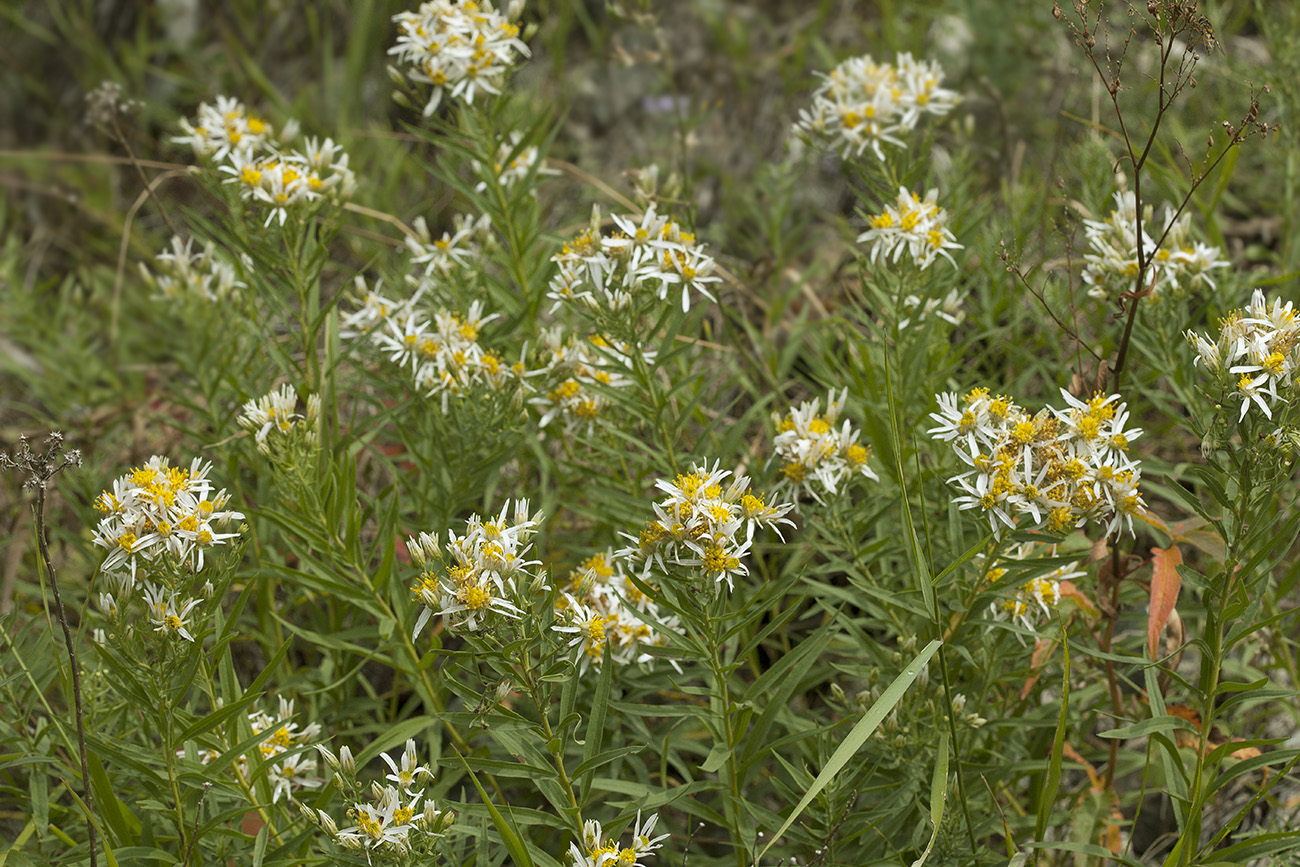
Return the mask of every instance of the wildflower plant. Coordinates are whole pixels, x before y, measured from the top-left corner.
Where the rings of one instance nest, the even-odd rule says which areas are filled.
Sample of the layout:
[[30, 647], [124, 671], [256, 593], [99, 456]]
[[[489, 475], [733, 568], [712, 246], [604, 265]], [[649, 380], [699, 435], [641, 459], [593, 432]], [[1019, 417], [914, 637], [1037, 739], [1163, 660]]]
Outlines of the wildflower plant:
[[822, 80], [813, 94], [811, 107], [801, 110], [793, 131], [798, 137], [837, 152], [845, 160], [860, 157], [868, 149], [883, 163], [886, 158], [882, 144], [899, 149], [908, 146], [907, 138], [925, 115], [942, 116], [950, 112], [959, 102], [957, 93], [941, 86], [945, 75], [937, 62], [920, 60], [905, 52], [898, 55], [894, 63], [877, 62], [869, 55], [847, 59], [828, 73], [817, 73]]
[[[114, 150], [92, 155], [26, 144], [42, 130], [73, 134], [57, 113], [27, 112], [0, 156], [17, 207], [0, 209], [0, 353], [6, 432], [66, 422], [85, 446], [0, 455], [25, 486], [7, 499], [0, 609], [0, 810], [5, 863], [519, 864], [540, 867], [650, 867], [677, 858], [695, 865], [1022, 864], [1247, 865], [1294, 858], [1296, 610], [1296, 338], [1289, 184], [1296, 142], [1246, 149], [1297, 103], [1288, 77], [1300, 13], [1238, 9], [1221, 23], [1189, 0], [1068, 4], [1053, 21], [1026, 8], [986, 17], [942, 0], [925, 35], [885, 9], [843, 21], [811, 10], [793, 30], [764, 6], [614, 4], [608, 9], [436, 0], [368, 16], [337, 3], [309, 15], [225, 3], [195, 20], [235, 36], [220, 53], [185, 50], [184, 17], [145, 3], [136, 17], [149, 39], [108, 44], [86, 3], [32, 16], [14, 52], [77, 33], [77, 56], [13, 64], [12, 87], [43, 104], [74, 104], [94, 69], [141, 70], [167, 56], [167, 87], [99, 86], [87, 117]], [[1282, 96], [1229, 109], [1246, 45], [1269, 49]], [[1061, 28], [1099, 87], [1081, 90], [1039, 51]], [[846, 60], [802, 95], [814, 58], [865, 39], [877, 56]], [[204, 90], [217, 80], [272, 101], [275, 117]], [[832, 157], [807, 165], [768, 132], [796, 126], [795, 137]], [[1228, 47], [1234, 76], [1197, 66]], [[179, 143], [198, 165], [183, 172], [165, 160]], [[304, 138], [282, 104], [322, 137]]]

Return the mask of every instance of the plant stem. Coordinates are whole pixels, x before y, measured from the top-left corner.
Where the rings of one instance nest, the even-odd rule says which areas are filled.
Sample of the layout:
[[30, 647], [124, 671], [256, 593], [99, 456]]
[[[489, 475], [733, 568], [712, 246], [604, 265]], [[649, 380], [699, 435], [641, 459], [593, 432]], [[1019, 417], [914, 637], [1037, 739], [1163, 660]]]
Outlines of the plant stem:
[[86, 746], [83, 701], [78, 659], [56, 577], [56, 572], [49, 553], [44, 517], [46, 486], [43, 479], [37, 487], [37, 498], [33, 509], [35, 517], [39, 551], [50, 581], [55, 604], [56, 617], [62, 629], [70, 662], [70, 670], [73, 688], [76, 726], [83, 786], [83, 795], [87, 813], [88, 844], [90, 851], [90, 867], [97, 867], [97, 837], [93, 811], [93, 797], [89, 777], [88, 751]]

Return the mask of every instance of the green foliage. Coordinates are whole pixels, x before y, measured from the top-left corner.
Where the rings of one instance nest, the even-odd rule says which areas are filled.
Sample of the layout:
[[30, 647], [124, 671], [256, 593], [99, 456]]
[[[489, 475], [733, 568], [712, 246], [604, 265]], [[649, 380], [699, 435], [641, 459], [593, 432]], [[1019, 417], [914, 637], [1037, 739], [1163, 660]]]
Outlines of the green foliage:
[[[0, 643], [0, 864], [461, 863], [555, 867], [709, 864], [1274, 864], [1297, 858], [1297, 602], [1297, 344], [1282, 308], [1231, 319], [1258, 286], [1281, 304], [1295, 300], [1296, 141], [1272, 133], [1295, 118], [1296, 12], [1285, 4], [1230, 2], [1049, 7], [970, 0], [883, 4], [850, 16], [838, 4], [541, 2], [524, 6], [519, 36], [534, 54], [469, 101], [449, 83], [428, 115], [429, 77], [392, 54], [401, 2], [345, 4], [10, 4], [0, 18], [19, 38], [1, 92], [0, 429], [6, 445], [59, 428], [85, 459], [49, 482], [38, 520], [51, 549], [45, 562], [18, 459], [1, 502]], [[819, 73], [869, 51], [881, 63], [938, 59], [960, 103], [900, 120], [881, 147], [839, 152], [868, 118], [853, 104], [809, 120]], [[1059, 502], [992, 486], [1031, 451], [1074, 448], [1082, 418], [1107, 423], [1124, 404], [1129, 442], [1100, 444], [1091, 497]], [[199, 154], [172, 139], [218, 94], [236, 95], [244, 136], [299, 119], [304, 135], [337, 142], [346, 164], [301, 137], [241, 162]], [[955, 420], [997, 399], [1023, 406], [1034, 437], [976, 456], [998, 419]], [[136, 472], [153, 454], [192, 472], [163, 496]], [[1257, 320], [1259, 341], [1218, 365], [1207, 345]], [[271, 179], [288, 170], [327, 182], [278, 208]], [[1121, 249], [1122, 197], [1132, 193], [1149, 246]], [[128, 527], [122, 490], [180, 510]], [[82, 677], [75, 687], [53, 597], [56, 574]], [[1034, 416], [1065, 392], [1082, 401], [1119, 392], [1123, 401]], [[930, 231], [911, 248], [872, 250], [913, 221]], [[1140, 464], [1139, 500], [1123, 506], [1111, 481]], [[88, 757], [83, 768], [73, 707], [80, 692]]]

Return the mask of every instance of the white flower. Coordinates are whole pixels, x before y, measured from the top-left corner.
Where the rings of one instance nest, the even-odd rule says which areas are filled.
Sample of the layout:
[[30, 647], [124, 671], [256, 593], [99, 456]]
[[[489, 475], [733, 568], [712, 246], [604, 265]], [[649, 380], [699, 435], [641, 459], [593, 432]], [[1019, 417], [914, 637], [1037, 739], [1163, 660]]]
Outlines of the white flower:
[[817, 487], [831, 496], [855, 474], [879, 481], [878, 477], [868, 464], [870, 450], [860, 444], [849, 420], [837, 429], [838, 417], [848, 394], [844, 388], [837, 397], [833, 390], [828, 394], [826, 414], [819, 414], [820, 398], [804, 403], [797, 409], [791, 409], [785, 416], [775, 415], [773, 421], [779, 430], [773, 441], [775, 456], [781, 463], [782, 479], [780, 486], [790, 485], [797, 494], [805, 493], [821, 502]]
[[877, 63], [869, 56], [847, 59], [828, 74], [818, 74], [823, 80], [813, 95], [811, 107], [802, 110], [793, 130], [800, 140], [817, 142], [839, 153], [845, 159], [860, 156], [869, 148], [882, 162], [885, 158], [882, 143], [905, 148], [904, 137], [911, 133], [923, 115], [943, 116], [959, 102], [958, 94], [942, 87], [943, 72], [936, 62], [916, 61], [909, 52], [897, 55], [896, 64]]
[[588, 819], [584, 823], [581, 845], [576, 841], [570, 845], [570, 856], [575, 867], [646, 867], [644, 859], [662, 846], [662, 841], [671, 836], [667, 834], [652, 837], [658, 816], [654, 814], [642, 824], [642, 816], [639, 810], [631, 844], [626, 847], [620, 847], [616, 839], [605, 837], [600, 822]]
[[[1089, 296], [1108, 299], [1119, 293], [1150, 289], [1149, 299], [1156, 302], [1163, 297], [1181, 298], [1203, 286], [1215, 287], [1210, 271], [1228, 266], [1217, 248], [1190, 240], [1190, 212], [1175, 218], [1173, 208], [1166, 205], [1161, 222], [1154, 222], [1154, 210], [1151, 205], [1144, 206], [1141, 235], [1139, 239], [1135, 194], [1123, 190], [1114, 194], [1115, 207], [1105, 221], [1084, 220], [1089, 250], [1084, 256], [1083, 282], [1089, 286]], [[1139, 268], [1139, 244], [1146, 269], [1143, 287], [1135, 286]]]
[[884, 260], [897, 262], [904, 250], [921, 270], [927, 269], [939, 255], [956, 264], [948, 249], [964, 249], [946, 227], [947, 212], [936, 204], [937, 190], [931, 188], [924, 199], [900, 186], [895, 205], [885, 205], [882, 213], [868, 217], [871, 228], [857, 238], [858, 243], [871, 243], [870, 258], [872, 263]]
[[[519, 37], [519, 27], [496, 9], [490, 0], [462, 4], [452, 0], [435, 0], [422, 3], [417, 11], [402, 12], [394, 16], [399, 32], [396, 44], [387, 51], [406, 67], [405, 74], [412, 80], [430, 86], [430, 95], [422, 113], [427, 117], [436, 110], [445, 92], [470, 104], [479, 90], [499, 95], [507, 71], [519, 57], [531, 54]], [[521, 4], [512, 4], [511, 13], [517, 17]]]
[[245, 284], [238, 280], [234, 266], [217, 252], [216, 245], [209, 241], [200, 252], [191, 252], [193, 239], [182, 241], [179, 236], [173, 236], [170, 249], [155, 256], [152, 268], [141, 262], [140, 269], [145, 281], [156, 290], [161, 297], [171, 300], [190, 297], [212, 302], [224, 301]]
[[434, 773], [426, 766], [418, 763], [414, 739], [407, 739], [399, 766], [388, 754], [380, 754], [382, 758], [392, 772], [385, 778], [397, 784], [402, 791], [409, 795], [414, 794], [411, 789], [421, 775], [432, 778]]
[[280, 438], [288, 438], [300, 424], [305, 432], [305, 440], [309, 445], [316, 442], [316, 426], [319, 415], [320, 401], [319, 395], [311, 395], [306, 402], [305, 414], [296, 413], [298, 398], [297, 391], [293, 386], [286, 384], [260, 398], [247, 401], [238, 420], [241, 427], [253, 432], [258, 450], [268, 456], [271, 452], [267, 437], [274, 433]]
[[748, 476], [736, 476], [724, 489], [723, 484], [731, 473], [715, 463], [712, 469], [696, 465], [690, 473], [679, 475], [674, 481], [658, 480], [655, 486], [668, 496], [653, 505], [655, 517], [637, 537], [628, 536], [636, 545], [620, 550], [619, 557], [627, 557], [639, 568], [644, 581], [656, 567], [663, 572], [675, 567], [697, 572], [719, 584], [725, 581], [730, 589], [735, 577], [749, 574], [741, 559], [748, 553], [755, 527], [762, 526], [778, 531], [780, 524], [794, 525], [785, 515], [795, 507], [793, 503], [766, 502], [750, 491]]
[[1256, 289], [1248, 307], [1232, 312], [1220, 322], [1220, 334], [1214, 342], [1204, 335], [1189, 331], [1186, 336], [1197, 353], [1196, 362], [1216, 381], [1228, 400], [1241, 400], [1238, 423], [1243, 422], [1252, 405], [1271, 420], [1274, 410], [1293, 401], [1296, 395], [1296, 371], [1300, 361], [1300, 321], [1291, 302], [1284, 303], [1278, 298], [1269, 305], [1262, 290]]
[[[525, 559], [541, 519], [540, 512], [530, 518], [526, 499], [512, 503], [508, 500], [497, 519], [484, 522], [477, 514], [470, 518], [464, 535], [460, 536], [449, 530], [447, 546], [435, 550], [436, 563], [426, 560], [419, 584], [412, 591], [424, 607], [417, 619], [412, 635], [413, 641], [433, 615], [441, 615], [452, 628], [476, 630], [488, 624], [493, 615], [515, 618], [523, 614], [516, 602], [522, 598], [516, 580], [530, 566], [540, 565], [540, 561]], [[424, 551], [431, 547], [411, 538], [408, 548]], [[507, 517], [513, 506], [513, 517]], [[450, 562], [443, 560], [449, 554]]]
[[215, 107], [205, 103], [200, 104], [195, 121], [181, 119], [180, 124], [184, 135], [172, 138], [173, 142], [190, 145], [198, 157], [219, 161], [234, 153], [251, 153], [267, 145], [272, 139], [272, 128], [263, 120], [248, 113], [244, 105], [233, 97], [217, 96]]
[[122, 583], [127, 591], [133, 584], [140, 563], [150, 563], [163, 555], [178, 563], [188, 563], [195, 572], [203, 569], [205, 549], [237, 537], [238, 533], [222, 533], [217, 529], [243, 517], [242, 513], [224, 509], [229, 499], [224, 490], [213, 492], [213, 484], [206, 478], [211, 466], [196, 457], [188, 470], [171, 467], [167, 458], [155, 455], [144, 464], [116, 480], [111, 491], [102, 491], [93, 505], [104, 515], [96, 529], [94, 543], [109, 550], [100, 570], [106, 573], [128, 573]]
[[155, 624], [154, 631], [175, 634], [190, 642], [194, 642], [194, 637], [189, 631], [186, 618], [191, 610], [201, 602], [195, 598], [178, 605], [175, 593], [169, 593], [163, 588], [150, 583], [145, 585], [143, 595], [149, 611], [151, 622]]
[[1047, 408], [1031, 416], [1005, 396], [992, 397], [981, 387], [960, 398], [955, 394], [938, 395], [939, 411], [930, 415], [939, 425], [928, 432], [933, 438], [950, 443], [955, 453], [971, 469], [948, 480], [962, 491], [954, 501], [961, 509], [983, 509], [995, 534], [1013, 528], [1020, 530], [1042, 528], [1060, 534], [1092, 520], [1105, 521], [1107, 534], [1124, 527], [1132, 533], [1132, 516], [1144, 505], [1138, 487], [1141, 465], [1127, 455], [1128, 445], [1143, 431], [1124, 427], [1129, 415], [1118, 395], [1098, 395], [1083, 401], [1061, 391], [1068, 407], [1064, 410]]

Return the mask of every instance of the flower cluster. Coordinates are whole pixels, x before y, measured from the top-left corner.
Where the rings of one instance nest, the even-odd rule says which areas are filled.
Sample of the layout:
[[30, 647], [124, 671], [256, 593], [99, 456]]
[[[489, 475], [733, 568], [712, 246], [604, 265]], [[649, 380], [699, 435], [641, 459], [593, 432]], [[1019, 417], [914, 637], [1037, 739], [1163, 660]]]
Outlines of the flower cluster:
[[348, 803], [346, 818], [354, 824], [341, 829], [327, 812], [299, 804], [303, 817], [326, 832], [340, 847], [353, 852], [364, 853], [369, 861], [375, 855], [403, 858], [402, 863], [411, 863], [411, 856], [427, 855], [434, 843], [454, 821], [454, 814], [437, 810], [433, 799], [425, 799], [423, 788], [434, 775], [429, 767], [418, 762], [414, 740], [407, 740], [400, 760], [381, 754], [391, 773], [385, 776], [386, 783], [374, 781], [367, 792], [355, 778], [355, 762], [349, 749], [343, 746], [337, 758], [324, 746], [317, 747], [328, 766], [336, 772], [334, 778]]
[[952, 289], [942, 299], [924, 298], [915, 294], [909, 294], [903, 299], [902, 308], [907, 314], [898, 321], [899, 330], [907, 330], [911, 324], [923, 322], [934, 316], [954, 326], [960, 326], [966, 319], [966, 311], [962, 305], [965, 300], [965, 293], [958, 289]]
[[947, 212], [936, 204], [937, 190], [931, 189], [922, 200], [916, 193], [900, 187], [895, 205], [886, 204], [882, 212], [868, 218], [870, 228], [856, 239], [859, 244], [871, 243], [870, 258], [872, 263], [882, 260], [897, 262], [904, 251], [921, 270], [927, 269], [939, 255], [956, 265], [948, 249], [963, 249], [950, 230], [946, 228]]
[[[509, 189], [534, 174], [541, 175], [555, 175], [559, 172], [544, 165], [539, 166], [540, 150], [536, 145], [522, 146], [523, 134], [517, 131], [512, 131], [499, 147], [491, 169], [501, 187]], [[486, 169], [476, 161], [472, 161], [472, 169], [481, 177], [485, 177]], [[481, 192], [487, 190], [487, 183], [485, 179], [475, 186], [476, 191]]]
[[570, 846], [571, 867], [646, 867], [641, 860], [663, 846], [662, 841], [668, 838], [668, 833], [652, 837], [658, 816], [654, 815], [643, 823], [639, 811], [629, 847], [620, 847], [616, 838], [606, 837], [599, 821], [589, 819], [584, 822], [581, 845], [575, 841]]
[[[132, 589], [140, 563], [153, 563], [165, 557], [174, 565], [184, 564], [194, 571], [202, 570], [207, 550], [239, 536], [239, 532], [220, 532], [233, 521], [243, 519], [243, 513], [224, 509], [229, 499], [224, 489], [214, 493], [212, 482], [206, 477], [212, 466], [195, 457], [189, 469], [171, 467], [167, 457], [153, 456], [146, 463], [115, 480], [111, 491], [103, 490], [93, 504], [102, 515], [94, 535], [94, 544], [107, 549], [108, 553], [101, 567], [104, 573], [116, 573], [125, 593]], [[175, 597], [161, 598], [164, 605], [156, 610], [170, 612]]]
[[[544, 333], [543, 342], [550, 352], [551, 360], [546, 370], [556, 383], [553, 389], [529, 401], [542, 410], [539, 426], [544, 428], [557, 419], [563, 421], [567, 435], [584, 426], [589, 437], [597, 421], [603, 417], [610, 403], [608, 390], [628, 387], [633, 380], [624, 372], [632, 367], [632, 354], [638, 350], [628, 345], [610, 341], [600, 335], [592, 335], [586, 340], [571, 338], [566, 341], [560, 328], [551, 328]], [[652, 365], [656, 354], [652, 351], [641, 351], [641, 358], [648, 365]]]
[[555, 631], [574, 635], [569, 646], [582, 645], [580, 670], [584, 672], [592, 665], [598, 668], [602, 665], [606, 646], [610, 647], [611, 661], [620, 666], [651, 661], [652, 655], [638, 651], [639, 647], [666, 645], [666, 636], [662, 630], [676, 630], [678, 623], [677, 617], [662, 613], [656, 603], [627, 578], [620, 560], [609, 550], [590, 557], [569, 574], [567, 592], [556, 598], [555, 607], [560, 624], [553, 627]]
[[474, 301], [465, 315], [441, 308], [430, 317], [418, 307], [424, 289], [405, 301], [397, 302], [367, 289], [359, 277], [356, 284], [364, 299], [360, 307], [343, 319], [341, 334], [350, 338], [364, 337], [386, 353], [391, 362], [407, 372], [413, 386], [429, 397], [440, 396], [442, 412], [447, 413], [451, 396], [460, 396], [477, 387], [496, 389], [520, 382], [527, 372], [522, 361], [510, 365], [494, 350], [484, 348], [478, 341], [481, 327], [496, 318], [496, 314], [484, 316], [482, 301]]
[[400, 31], [396, 43], [387, 52], [407, 67], [405, 74], [412, 80], [430, 87], [430, 94], [422, 113], [427, 117], [436, 110], [445, 92], [451, 97], [472, 105], [477, 90], [499, 95], [507, 71], [520, 56], [529, 56], [529, 50], [519, 37], [519, 27], [511, 21], [518, 18], [523, 6], [522, 0], [513, 0], [505, 14], [496, 10], [491, 0], [434, 0], [422, 3], [418, 10], [399, 13], [393, 17]]
[[[998, 621], [1009, 620], [1032, 632], [1039, 616], [1048, 617], [1062, 598], [1062, 583], [1085, 574], [1079, 567], [1078, 561], [1054, 568], [1019, 585], [1011, 596], [990, 603], [990, 614]], [[1057, 546], [1053, 544], [1026, 542], [1013, 546], [1003, 554], [1002, 562], [1014, 565], [1057, 556]], [[1004, 565], [988, 570], [987, 581], [992, 584], [1002, 578], [1008, 570]]]
[[[1149, 298], [1154, 302], [1162, 297], [1181, 298], [1205, 285], [1215, 287], [1210, 271], [1229, 265], [1221, 256], [1219, 248], [1190, 240], [1190, 212], [1176, 218], [1174, 208], [1166, 206], [1161, 221], [1156, 223], [1151, 205], [1144, 206], [1142, 223], [1141, 246], [1148, 269], [1142, 288], [1134, 285], [1139, 269], [1139, 247], [1136, 196], [1131, 192], [1117, 192], [1114, 197], [1115, 207], [1105, 221], [1084, 220], [1089, 250], [1083, 257], [1086, 263], [1082, 275], [1090, 296], [1105, 299], [1124, 292], [1149, 289]], [[1151, 232], [1163, 239], [1158, 245]]]
[[735, 576], [748, 575], [748, 570], [741, 560], [750, 550], [755, 527], [767, 527], [780, 533], [779, 524], [794, 524], [784, 516], [794, 508], [794, 503], [779, 502], [775, 494], [766, 501], [751, 491], [748, 476], [736, 476], [724, 489], [723, 484], [732, 473], [716, 464], [711, 468], [695, 466], [690, 473], [678, 475], [674, 481], [658, 480], [655, 486], [668, 496], [653, 505], [655, 519], [648, 522], [637, 538], [628, 536], [636, 544], [618, 552], [638, 568], [644, 581], [656, 567], [663, 573], [674, 567], [698, 572], [717, 583], [725, 581], [730, 590]]
[[418, 288], [425, 286], [425, 281], [436, 277], [445, 281], [450, 280], [461, 270], [471, 268], [483, 252], [484, 240], [489, 237], [490, 223], [488, 216], [484, 215], [476, 219], [468, 215], [457, 215], [453, 220], [453, 231], [444, 231], [439, 238], [433, 239], [423, 216], [416, 218], [414, 227], [418, 237], [407, 236], [405, 243], [411, 255], [411, 263], [423, 272], [421, 276], [412, 275], [407, 279]]
[[[248, 714], [248, 722], [255, 735], [268, 734], [257, 746], [265, 762], [269, 762], [268, 779], [273, 789], [273, 802], [278, 802], [282, 795], [289, 795], [299, 789], [319, 789], [324, 782], [313, 776], [317, 770], [316, 759], [297, 750], [308, 745], [320, 735], [320, 724], [313, 723], [302, 729], [291, 719], [294, 715], [293, 701], [280, 696], [278, 714], [274, 716], [259, 708]], [[220, 754], [215, 749], [201, 749], [198, 754], [198, 760], [205, 765], [219, 758]], [[248, 763], [246, 757], [241, 756], [234, 762], [237, 773], [247, 780]], [[183, 757], [186, 750], [178, 748], [177, 755]]]
[[929, 431], [933, 438], [950, 443], [957, 456], [972, 469], [950, 480], [964, 493], [954, 501], [963, 509], [982, 508], [995, 532], [1008, 528], [1029, 529], [1045, 528], [1054, 533], [1063, 533], [1092, 521], [1106, 521], [1106, 534], [1122, 528], [1132, 532], [1132, 517], [1144, 504], [1139, 491], [1140, 465], [1126, 454], [1130, 443], [1142, 430], [1124, 428], [1129, 415], [1118, 394], [1080, 400], [1061, 390], [1069, 408], [1060, 411], [1049, 407], [1032, 416], [1005, 396], [991, 397], [987, 388], [976, 388], [961, 398], [956, 393], [938, 394], [939, 412], [930, 415], [939, 425]]
[[424, 606], [412, 631], [413, 641], [433, 615], [442, 615], [445, 625], [474, 631], [489, 623], [494, 615], [516, 618], [522, 613], [519, 603], [525, 594], [533, 594], [545, 586], [541, 575], [533, 575], [529, 586], [518, 587], [518, 580], [530, 566], [540, 565], [540, 561], [525, 559], [532, 546], [530, 540], [535, 534], [542, 518], [540, 511], [529, 516], [527, 500], [521, 499], [513, 503], [507, 501], [497, 518], [486, 521], [476, 514], [470, 518], [464, 535], [460, 536], [449, 530], [445, 553], [435, 536], [425, 533], [409, 540], [407, 548], [413, 560], [422, 570], [419, 583], [413, 588], [413, 596]]
[[1271, 420], [1277, 405], [1291, 403], [1297, 392], [1296, 372], [1300, 357], [1300, 321], [1291, 301], [1284, 303], [1276, 298], [1269, 304], [1262, 290], [1256, 289], [1248, 306], [1234, 311], [1220, 321], [1220, 332], [1216, 341], [1194, 332], [1187, 332], [1187, 338], [1197, 353], [1196, 363], [1204, 366], [1241, 405], [1238, 421], [1242, 421], [1253, 404]]
[[818, 74], [823, 80], [814, 93], [811, 108], [801, 110], [793, 131], [800, 139], [815, 141], [841, 154], [844, 159], [859, 156], [869, 147], [881, 161], [885, 159], [882, 142], [897, 147], [906, 147], [903, 137], [911, 133], [923, 115], [945, 116], [960, 99], [955, 92], [942, 87], [943, 71], [936, 62], [916, 61], [910, 53], [900, 53], [895, 64], [877, 63], [869, 56], [847, 59], [828, 74]]
[[878, 477], [868, 465], [871, 450], [858, 442], [858, 436], [847, 419], [837, 430], [838, 419], [847, 397], [847, 387], [837, 397], [833, 389], [827, 396], [826, 412], [819, 415], [820, 399], [815, 399], [787, 412], [784, 416], [773, 415], [778, 431], [773, 443], [777, 459], [781, 462], [782, 486], [790, 485], [797, 495], [806, 494], [821, 502], [817, 488], [832, 496], [856, 474], [878, 481]]
[[298, 395], [294, 386], [286, 384], [260, 398], [250, 400], [244, 404], [238, 422], [241, 427], [253, 432], [259, 452], [268, 456], [273, 452], [268, 438], [274, 433], [276, 443], [286, 443], [300, 435], [304, 443], [313, 448], [317, 441], [317, 429], [320, 410], [320, 395], [311, 395], [306, 399], [305, 413], [297, 413]]
[[218, 254], [214, 243], [208, 242], [201, 251], [192, 251], [193, 238], [182, 242], [179, 236], [173, 236], [170, 249], [155, 256], [153, 267], [141, 262], [140, 268], [145, 281], [162, 297], [171, 300], [194, 298], [209, 302], [225, 301], [236, 289], [246, 286], [238, 278], [234, 266]]
[[275, 219], [283, 226], [291, 208], [300, 208], [328, 196], [336, 201], [350, 198], [356, 184], [355, 175], [348, 166], [348, 156], [330, 139], [307, 138], [301, 150], [286, 148], [297, 136], [298, 124], [291, 122], [279, 138], [273, 138], [271, 127], [264, 121], [248, 113], [243, 104], [230, 97], [218, 97], [216, 107], [201, 103], [196, 121], [180, 120], [184, 135], [175, 137], [173, 141], [191, 146], [198, 157], [220, 163], [219, 171], [230, 176], [225, 182], [238, 184], [242, 198], [268, 208], [265, 226]]
[[691, 233], [686, 232], [670, 217], [658, 215], [652, 202], [640, 218], [612, 216], [617, 229], [612, 235], [602, 235], [599, 212], [594, 210], [591, 225], [564, 245], [561, 252], [553, 257], [559, 271], [551, 281], [548, 296], [556, 300], [554, 309], [567, 302], [579, 301], [596, 310], [617, 311], [627, 308], [652, 293], [661, 301], [667, 301], [669, 291], [680, 285], [683, 312], [689, 310], [691, 289], [717, 303], [707, 286], [722, 279], [713, 275], [716, 265]]

